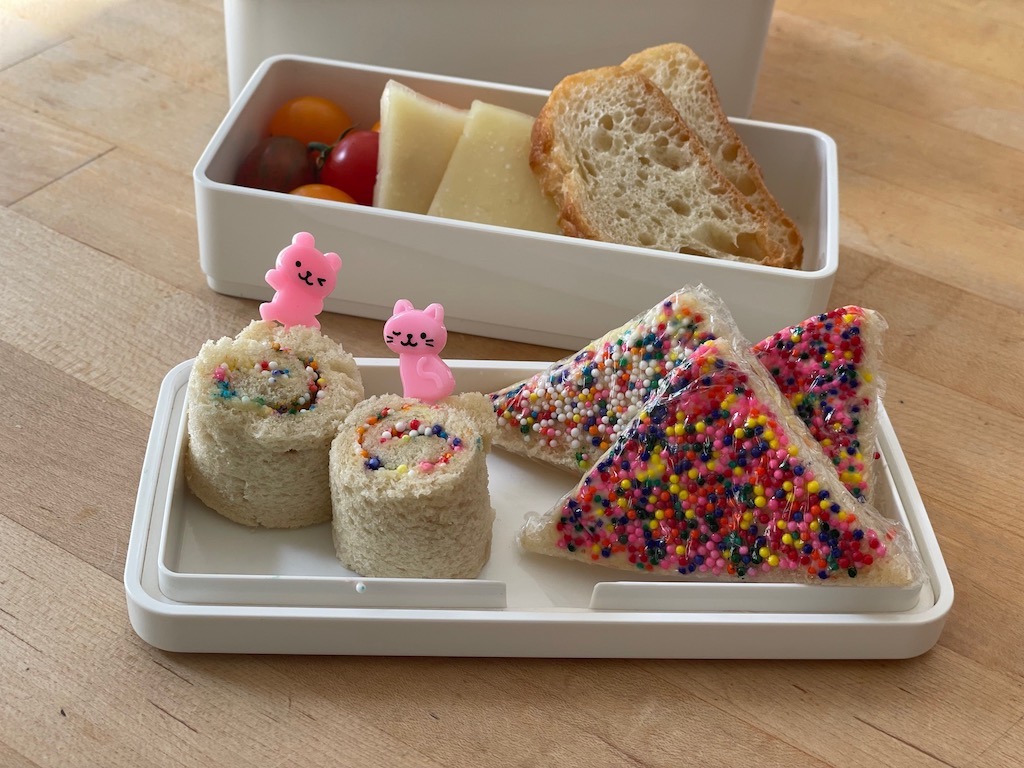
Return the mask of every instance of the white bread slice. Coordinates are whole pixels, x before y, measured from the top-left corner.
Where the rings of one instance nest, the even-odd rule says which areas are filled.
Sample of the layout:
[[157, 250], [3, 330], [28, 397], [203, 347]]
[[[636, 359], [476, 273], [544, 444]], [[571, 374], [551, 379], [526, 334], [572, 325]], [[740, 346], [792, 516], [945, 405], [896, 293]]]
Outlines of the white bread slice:
[[708, 151], [717, 167], [769, 222], [771, 237], [783, 248], [785, 255], [781, 266], [799, 268], [802, 260], [803, 246], [799, 229], [767, 189], [759, 166], [732, 126], [724, 113], [708, 67], [695, 52], [683, 44], [669, 43], [632, 54], [621, 66], [636, 71], [648, 78], [665, 93], [690, 128]]
[[396, 578], [476, 578], [489, 557], [494, 513], [490, 505], [486, 456], [494, 417], [485, 396], [475, 393], [447, 398], [433, 405], [395, 395], [375, 396], [356, 406], [339, 430], [330, 450], [330, 480], [333, 508], [333, 538], [338, 559], [349, 569], [362, 576]]
[[667, 377], [599, 462], [546, 514], [527, 519], [518, 540], [525, 550], [637, 572], [650, 572], [698, 580], [908, 586], [923, 580], [923, 567], [908, 530], [848, 493], [817, 443], [780, 394], [772, 379], [740, 340], [715, 339], [704, 343]]
[[[352, 355], [313, 327], [293, 326], [287, 330], [275, 323], [255, 320], [235, 337], [204, 343], [193, 366], [187, 389], [187, 442], [184, 459], [186, 482], [193, 493], [211, 509], [240, 524], [273, 528], [293, 528], [328, 521], [331, 515], [330, 490], [327, 472], [329, 447], [339, 425], [364, 395], [360, 374]], [[264, 361], [274, 366], [264, 371], [255, 371]], [[273, 369], [288, 373], [272, 376]]]
[[785, 262], [785, 251], [771, 238], [767, 221], [717, 169], [709, 155], [666, 96], [646, 77], [620, 67], [607, 67], [573, 74], [557, 84], [535, 122], [532, 137], [531, 165], [544, 190], [560, 208], [560, 223], [564, 234], [607, 242], [779, 266]]

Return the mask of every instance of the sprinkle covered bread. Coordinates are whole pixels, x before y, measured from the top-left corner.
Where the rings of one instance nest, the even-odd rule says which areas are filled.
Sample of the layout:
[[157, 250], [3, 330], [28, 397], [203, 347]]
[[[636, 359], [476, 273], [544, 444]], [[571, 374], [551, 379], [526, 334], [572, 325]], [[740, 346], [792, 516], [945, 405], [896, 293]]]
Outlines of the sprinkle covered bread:
[[730, 580], [908, 585], [920, 578], [919, 560], [906, 530], [848, 492], [805, 427], [796, 417], [760, 364], [742, 345], [719, 340], [706, 342], [671, 371], [615, 439], [610, 449], [549, 513], [529, 519], [519, 535], [525, 550], [628, 570], [665, 573], [691, 579]]
[[874, 311], [854, 306], [848, 306], [817, 315], [763, 340], [754, 347], [755, 354], [772, 376], [787, 400], [821, 446], [848, 490], [859, 499], [869, 499], [872, 485], [878, 410], [885, 386], [880, 373], [881, 339], [887, 325], [881, 315]]
[[720, 301], [703, 287], [688, 287], [674, 293], [657, 305], [534, 376], [490, 395], [497, 418], [496, 444], [515, 453], [526, 455], [577, 473], [587, 470], [608, 448], [660, 381], [701, 342], [721, 336], [734, 334], [733, 321]]
[[327, 468], [327, 452], [338, 426], [364, 394], [361, 379], [353, 357], [339, 345], [312, 328], [296, 325], [287, 330], [274, 322], [254, 321], [234, 338], [227, 337], [204, 344], [193, 366], [188, 385], [188, 442], [185, 457], [185, 478], [191, 490], [203, 503], [233, 521], [252, 526], [295, 527], [327, 521], [331, 513]]

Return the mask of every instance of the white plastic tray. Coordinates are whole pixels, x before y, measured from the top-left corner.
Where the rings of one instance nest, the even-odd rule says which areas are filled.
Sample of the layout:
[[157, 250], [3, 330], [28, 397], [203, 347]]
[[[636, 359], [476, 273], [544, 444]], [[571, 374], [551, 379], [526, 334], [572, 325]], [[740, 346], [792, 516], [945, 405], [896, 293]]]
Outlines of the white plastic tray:
[[[489, 456], [490, 494], [497, 514], [491, 558], [478, 580], [365, 579], [346, 571], [334, 557], [329, 524], [292, 531], [253, 530], [236, 525], [205, 508], [184, 486], [178, 462], [184, 438], [184, 400], [190, 360], [170, 370], [162, 385], [142, 475], [125, 572], [125, 583], [131, 624], [145, 641], [168, 651], [481, 656], [721, 658], [901, 658], [923, 653], [937, 641], [953, 598], [952, 586], [926, 514], [886, 415], [881, 414], [879, 447], [883, 457], [877, 500], [883, 511], [908, 525], [923, 556], [931, 580], [920, 590], [756, 584], [694, 584], [644, 577], [519, 552], [513, 539], [525, 512], [548, 509], [574, 483], [572, 476], [496, 450]], [[519, 379], [542, 367], [541, 363], [449, 361], [461, 389], [487, 391]], [[398, 390], [397, 360], [359, 359], [368, 393]]]

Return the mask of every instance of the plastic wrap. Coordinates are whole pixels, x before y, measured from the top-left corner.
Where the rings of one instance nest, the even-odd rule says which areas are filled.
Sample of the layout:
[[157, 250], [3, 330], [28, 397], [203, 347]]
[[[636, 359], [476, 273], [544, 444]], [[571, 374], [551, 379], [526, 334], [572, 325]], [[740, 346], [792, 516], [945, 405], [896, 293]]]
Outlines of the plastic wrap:
[[184, 473], [190, 489], [208, 506], [233, 521], [252, 526], [297, 527], [327, 521], [331, 514], [326, 457], [337, 428], [364, 394], [355, 360], [341, 346], [311, 327], [295, 326], [286, 331], [274, 322], [254, 321], [234, 338], [225, 337], [203, 345], [193, 366], [187, 392], [187, 442]]
[[672, 369], [616, 438], [608, 451], [549, 513], [528, 518], [518, 538], [526, 550], [629, 570], [670, 574], [692, 579], [861, 584], [883, 586], [910, 585], [923, 579], [923, 569], [908, 531], [847, 491], [825, 455], [743, 341], [720, 339], [706, 342]]
[[847, 306], [817, 315], [763, 340], [754, 347], [755, 354], [772, 376], [784, 396], [821, 446], [841, 479], [854, 496], [862, 500], [869, 500], [874, 480], [873, 467], [876, 449], [878, 407], [884, 394], [884, 380], [881, 374], [882, 338], [888, 324], [878, 312], [854, 306]]
[[724, 336], [732, 337], [739, 333], [723, 302], [703, 286], [687, 286], [675, 292], [660, 303], [532, 377], [490, 394], [497, 418], [496, 444], [514, 453], [531, 457], [579, 474], [594, 464], [669, 371], [705, 340]]
[[432, 404], [393, 395], [378, 395], [359, 404], [341, 426], [330, 450], [330, 483], [333, 507], [333, 534], [336, 554], [345, 567], [365, 577], [475, 578], [489, 557], [494, 513], [490, 505], [486, 459], [490, 421], [487, 399], [479, 394], [463, 394]]

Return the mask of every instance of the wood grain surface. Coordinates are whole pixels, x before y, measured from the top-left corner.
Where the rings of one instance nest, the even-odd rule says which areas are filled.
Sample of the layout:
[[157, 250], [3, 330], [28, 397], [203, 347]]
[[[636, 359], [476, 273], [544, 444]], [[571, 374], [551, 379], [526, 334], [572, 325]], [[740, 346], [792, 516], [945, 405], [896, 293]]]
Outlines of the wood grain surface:
[[[122, 579], [135, 496], [160, 379], [208, 339], [233, 333], [255, 315], [256, 303], [211, 293], [198, 264], [191, 168], [228, 107], [223, 18], [220, 0], [0, 0], [0, 361], [0, 766], [683, 766], [1016, 766], [1024, 759], [1024, 471], [1024, 5], [1014, 0], [777, 0], [752, 117], [819, 128], [836, 138], [840, 159], [841, 264], [830, 302], [878, 308], [888, 320], [886, 405], [931, 519], [955, 585], [956, 600], [938, 644], [920, 658], [883, 662], [589, 661], [289, 657], [171, 654], [146, 645], [129, 626]], [[446, 355], [467, 358], [556, 359], [561, 351], [452, 333]], [[327, 315], [323, 326], [357, 355], [380, 355], [379, 322]]]

